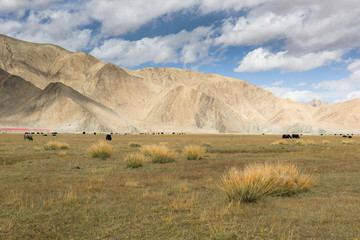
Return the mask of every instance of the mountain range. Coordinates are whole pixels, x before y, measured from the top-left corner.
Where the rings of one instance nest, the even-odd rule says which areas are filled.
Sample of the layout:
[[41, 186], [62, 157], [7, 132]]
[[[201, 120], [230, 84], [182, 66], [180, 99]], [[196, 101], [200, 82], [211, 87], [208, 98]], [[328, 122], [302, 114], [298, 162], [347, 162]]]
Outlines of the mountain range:
[[279, 133], [290, 132], [305, 133], [360, 132], [360, 99], [337, 103], [327, 103], [316, 100], [309, 103], [301, 103], [286, 99], [279, 98], [270, 92], [242, 80], [216, 75], [175, 68], [145, 68], [137, 70], [131, 70], [109, 63], [105, 63], [84, 52], [70, 52], [56, 45], [31, 43], [0, 35], [0, 128], [11, 127], [46, 128], [61, 132], [80, 132], [84, 131], [119, 132], [137, 133], [142, 132], [230, 133]]

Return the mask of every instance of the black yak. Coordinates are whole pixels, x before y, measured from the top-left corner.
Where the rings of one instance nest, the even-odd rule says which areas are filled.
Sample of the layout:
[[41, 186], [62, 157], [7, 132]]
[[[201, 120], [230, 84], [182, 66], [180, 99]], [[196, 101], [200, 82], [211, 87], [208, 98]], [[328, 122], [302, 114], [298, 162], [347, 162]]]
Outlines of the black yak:
[[106, 140], [111, 141], [112, 139], [111, 135], [109, 134], [106, 135]]
[[283, 134], [282, 137], [283, 139], [288, 138], [292, 138], [290, 134]]
[[25, 134], [24, 135], [24, 140], [28, 140], [27, 139], [30, 141], [33, 141], [33, 137], [31, 135]]

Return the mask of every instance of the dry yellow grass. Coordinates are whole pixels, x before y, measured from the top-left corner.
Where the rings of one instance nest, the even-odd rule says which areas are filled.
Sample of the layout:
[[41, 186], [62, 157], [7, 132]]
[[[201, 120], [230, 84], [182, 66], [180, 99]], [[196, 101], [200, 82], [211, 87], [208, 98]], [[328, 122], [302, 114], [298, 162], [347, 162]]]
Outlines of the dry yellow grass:
[[301, 146], [305, 146], [308, 144], [303, 140], [298, 140], [297, 139], [296, 144]]
[[44, 146], [44, 149], [47, 150], [52, 150], [63, 149], [67, 149], [69, 148], [69, 144], [62, 142], [52, 141], [47, 142]]
[[170, 151], [168, 147], [163, 145], [146, 145], [142, 147], [141, 148], [141, 153], [145, 155], [143, 156], [149, 157], [152, 163], [166, 163], [175, 161], [175, 159], [176, 153], [171, 151]]
[[202, 159], [202, 158], [205, 153], [205, 149], [203, 147], [194, 145], [189, 145], [184, 148], [184, 153], [187, 159], [190, 160], [197, 160]]
[[137, 168], [142, 167], [145, 161], [145, 158], [143, 154], [139, 153], [129, 153], [124, 157], [124, 161], [126, 164], [127, 168]]
[[312, 140], [307, 140], [307, 144], [311, 145], [315, 145], [315, 142]]
[[277, 140], [279, 141], [275, 141], [270, 144], [271, 145], [286, 145], [289, 143], [285, 140]]
[[98, 157], [103, 158], [107, 158], [111, 157], [114, 152], [114, 150], [112, 146], [108, 143], [103, 141], [101, 141], [96, 144], [92, 145], [88, 150], [88, 151], [91, 155], [94, 158]]
[[40, 151], [42, 149], [39, 147], [34, 147], [34, 149], [33, 147], [34, 151]]
[[129, 145], [131, 147], [141, 147], [141, 143], [137, 142], [129, 142], [128, 146]]
[[289, 164], [273, 164], [273, 165], [265, 163], [266, 164], [255, 164], [249, 165], [242, 171], [236, 168], [232, 168], [223, 175], [220, 189], [225, 192], [229, 199], [231, 201], [235, 200], [243, 202], [253, 202], [258, 200], [267, 195], [276, 195], [274, 196], [290, 195], [307, 190], [317, 182], [314, 176], [302, 173], [295, 165]]
[[330, 144], [330, 141], [326, 140], [324, 140], [323, 139], [322, 144]]
[[59, 152], [59, 155], [62, 156], [66, 156], [67, 154], [67, 152], [63, 151]]
[[350, 145], [356, 143], [354, 141], [350, 141], [342, 140], [341, 143], [344, 144]]

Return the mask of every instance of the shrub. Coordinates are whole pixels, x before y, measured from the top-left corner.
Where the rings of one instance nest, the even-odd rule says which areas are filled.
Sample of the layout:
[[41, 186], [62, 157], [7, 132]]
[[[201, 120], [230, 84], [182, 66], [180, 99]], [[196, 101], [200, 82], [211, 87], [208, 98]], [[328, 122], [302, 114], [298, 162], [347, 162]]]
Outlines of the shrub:
[[195, 146], [191, 145], [190, 146], [186, 146], [184, 149], [184, 153], [186, 156], [188, 160], [197, 160], [202, 159], [202, 158], [205, 153], [205, 149], [199, 146]]
[[61, 142], [53, 141], [49, 141], [51, 142], [47, 142], [44, 147], [45, 150], [52, 150], [63, 149], [67, 149], [69, 148], [69, 144]]
[[222, 177], [220, 189], [226, 193], [230, 201], [253, 202], [260, 200], [263, 197], [268, 195], [279, 196], [290, 195], [307, 190], [316, 183], [315, 179], [313, 176], [305, 174], [298, 170], [296, 166], [289, 164], [278, 164], [274, 165], [266, 164], [255, 164], [247, 166], [242, 172], [236, 168], [232, 168], [226, 173]]
[[95, 158], [97, 157], [105, 159], [106, 158], [110, 158], [114, 152], [114, 150], [112, 146], [108, 143], [106, 142], [99, 142], [99, 143], [92, 145], [88, 150], [88, 151], [94, 159]]
[[169, 150], [167, 146], [161, 145], [146, 145], [141, 148], [141, 153], [145, 155], [143, 156], [149, 157], [152, 163], [166, 163], [175, 161], [174, 156], [175, 158], [176, 153]]
[[142, 167], [145, 160], [145, 156], [139, 153], [130, 153], [125, 156], [124, 160], [126, 164], [127, 168], [137, 168]]
[[141, 147], [141, 144], [136, 142], [129, 142], [129, 144], [127, 144], [131, 147]]

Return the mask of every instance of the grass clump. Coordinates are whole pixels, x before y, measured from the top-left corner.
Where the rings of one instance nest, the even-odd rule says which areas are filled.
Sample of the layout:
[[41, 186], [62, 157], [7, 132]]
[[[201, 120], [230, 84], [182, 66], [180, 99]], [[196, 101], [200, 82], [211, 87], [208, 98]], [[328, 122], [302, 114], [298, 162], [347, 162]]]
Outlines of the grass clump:
[[67, 154], [67, 152], [63, 151], [59, 152], [59, 155], [62, 156], [66, 156]]
[[139, 153], [130, 153], [125, 156], [124, 161], [126, 163], [126, 167], [129, 168], [137, 168], [142, 167], [145, 160], [145, 156]]
[[330, 141], [326, 140], [324, 140], [323, 139], [322, 144], [330, 144]]
[[188, 146], [187, 145], [184, 149], [184, 154], [185, 154], [187, 159], [190, 160], [197, 160], [202, 159], [202, 158], [205, 153], [205, 151], [203, 147], [192, 145]]
[[174, 162], [176, 153], [171, 151], [170, 151], [168, 147], [163, 145], [146, 145], [141, 148], [141, 152], [144, 156], [149, 157], [151, 162], [154, 163], [165, 163]]
[[277, 196], [281, 196], [290, 195], [305, 191], [315, 184], [316, 180], [312, 175], [305, 174], [298, 170], [296, 166], [291, 164], [279, 164], [271, 165], [266, 163], [264, 164], [255, 164], [247, 166], [243, 171], [235, 168], [232, 168], [222, 176], [220, 189], [226, 193], [230, 201], [251, 202], [255, 202], [268, 195]]
[[281, 140], [273, 142], [269, 145], [286, 145], [289, 143], [285, 140]]
[[105, 142], [99, 142], [99, 143], [92, 145], [88, 150], [88, 151], [93, 158], [110, 158], [114, 152], [114, 150], [113, 148], [109, 143]]
[[301, 146], [305, 146], [308, 144], [303, 140], [298, 140], [297, 139], [296, 144]]
[[49, 141], [51, 142], [47, 142], [44, 147], [45, 150], [52, 150], [63, 149], [67, 149], [69, 148], [69, 144], [61, 142], [53, 141]]
[[135, 142], [129, 142], [128, 146], [129, 145], [131, 147], [141, 147], [141, 143]]
[[33, 150], [36, 151], [40, 151], [42, 149], [39, 147], [34, 147]]

